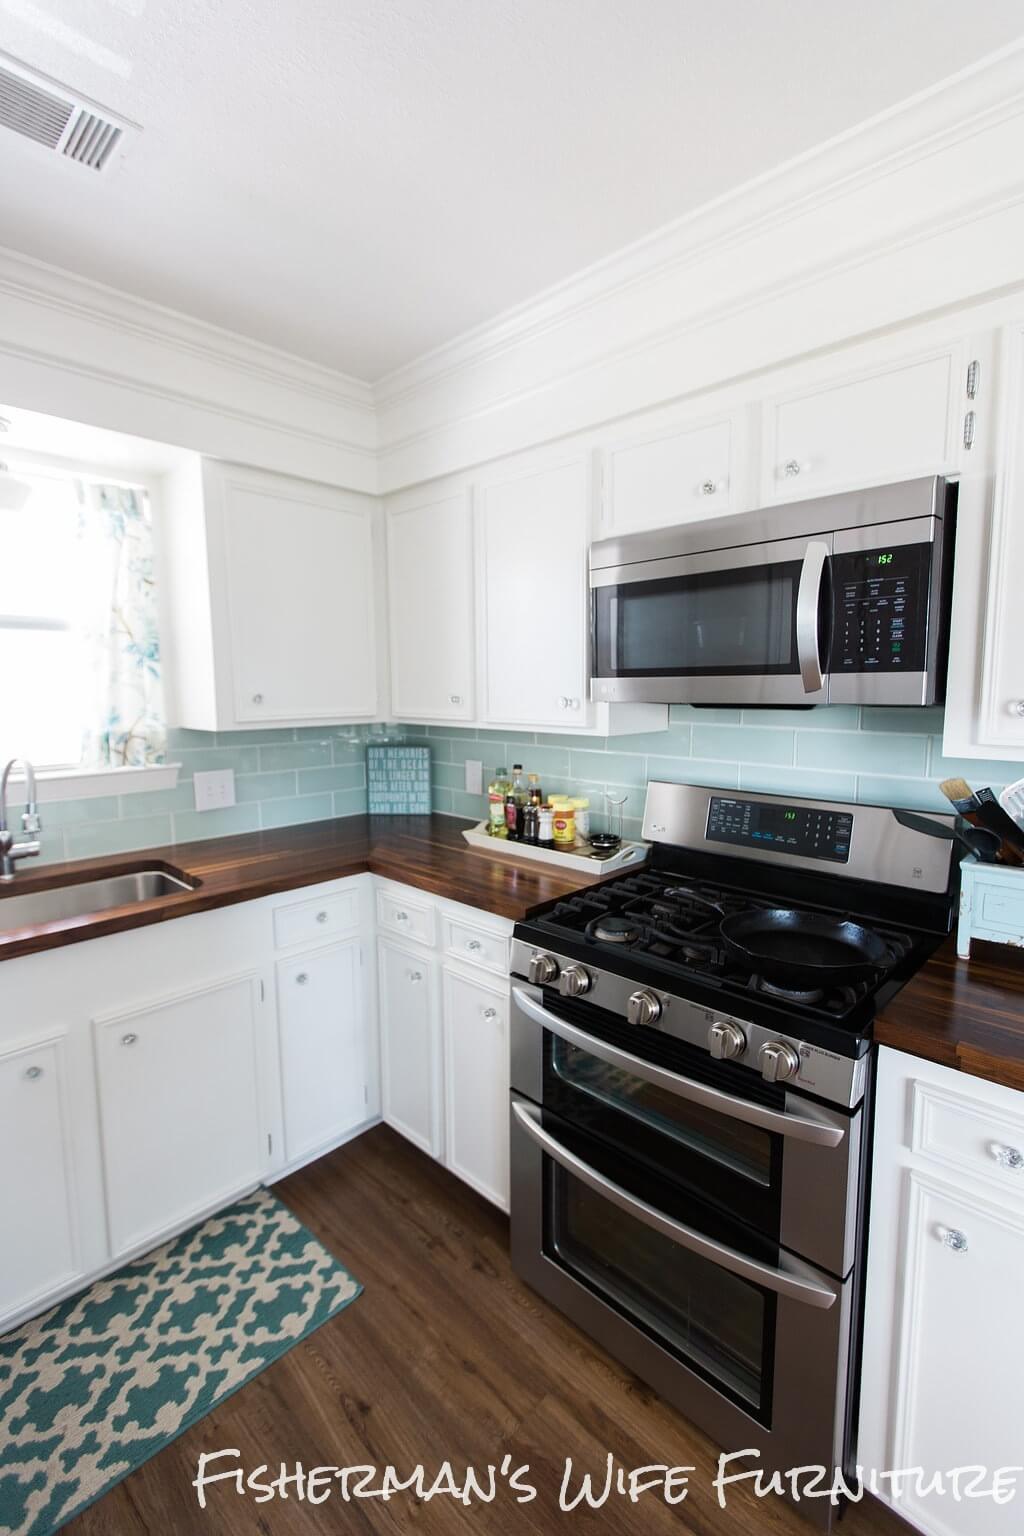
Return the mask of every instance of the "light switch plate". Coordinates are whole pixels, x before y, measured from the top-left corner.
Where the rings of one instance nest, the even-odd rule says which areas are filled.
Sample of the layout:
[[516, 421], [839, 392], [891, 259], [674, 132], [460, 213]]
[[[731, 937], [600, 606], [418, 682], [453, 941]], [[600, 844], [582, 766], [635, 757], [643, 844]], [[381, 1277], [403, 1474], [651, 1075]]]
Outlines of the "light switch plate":
[[193, 776], [194, 793], [196, 810], [201, 812], [229, 807], [236, 804], [235, 787], [235, 775], [232, 769], [195, 772]]
[[482, 761], [466, 759], [465, 764], [465, 789], [468, 794], [483, 794], [483, 766]]

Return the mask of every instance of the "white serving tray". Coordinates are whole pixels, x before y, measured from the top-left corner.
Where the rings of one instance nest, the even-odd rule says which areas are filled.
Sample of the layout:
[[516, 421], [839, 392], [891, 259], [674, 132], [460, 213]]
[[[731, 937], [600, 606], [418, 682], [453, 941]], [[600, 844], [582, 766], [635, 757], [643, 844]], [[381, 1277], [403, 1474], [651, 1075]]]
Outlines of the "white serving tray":
[[487, 852], [525, 861], [537, 861], [593, 875], [611, 873], [624, 868], [641, 866], [646, 860], [650, 845], [644, 842], [624, 840], [620, 846], [611, 853], [591, 850], [589, 844], [578, 842], [572, 850], [551, 849], [517, 841], [490, 836], [487, 831], [488, 822], [482, 822], [473, 827], [463, 830], [463, 836], [471, 846]]

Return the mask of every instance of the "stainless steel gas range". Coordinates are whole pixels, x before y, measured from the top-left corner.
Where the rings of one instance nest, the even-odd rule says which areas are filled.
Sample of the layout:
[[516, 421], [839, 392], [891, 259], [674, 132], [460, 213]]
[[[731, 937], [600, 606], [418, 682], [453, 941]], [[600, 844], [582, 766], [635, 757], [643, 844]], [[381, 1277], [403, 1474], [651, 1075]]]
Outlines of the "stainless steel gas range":
[[[871, 1018], [934, 948], [951, 925], [955, 875], [952, 844], [904, 827], [886, 809], [651, 783], [643, 830], [654, 843], [650, 865], [536, 910], [515, 929], [512, 957], [512, 1257], [521, 1276], [729, 1451], [757, 1447], [764, 1468], [850, 1468], [857, 1374], [872, 1090]], [[811, 1516], [827, 1524], [831, 1506], [817, 1500]]]

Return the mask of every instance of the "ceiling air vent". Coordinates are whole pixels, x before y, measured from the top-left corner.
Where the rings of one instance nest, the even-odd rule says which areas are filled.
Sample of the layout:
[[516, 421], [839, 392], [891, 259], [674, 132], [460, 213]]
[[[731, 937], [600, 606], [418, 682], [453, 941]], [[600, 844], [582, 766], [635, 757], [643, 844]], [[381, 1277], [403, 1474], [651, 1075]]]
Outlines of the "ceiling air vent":
[[32, 71], [10, 56], [0, 53], [0, 125], [24, 136], [84, 166], [98, 170], [103, 168], [129, 125], [98, 105], [75, 95], [47, 77]]

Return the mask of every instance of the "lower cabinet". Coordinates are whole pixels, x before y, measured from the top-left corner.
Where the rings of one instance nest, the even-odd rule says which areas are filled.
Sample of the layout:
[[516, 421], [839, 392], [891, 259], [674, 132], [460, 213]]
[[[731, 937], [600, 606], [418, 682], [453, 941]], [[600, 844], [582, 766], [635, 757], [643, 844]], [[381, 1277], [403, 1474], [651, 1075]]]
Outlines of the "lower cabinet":
[[450, 1170], [486, 1197], [507, 1211], [509, 1199], [509, 1058], [507, 990], [470, 977], [446, 964], [443, 970], [443, 1028], [445, 1111], [445, 1162]]
[[113, 1256], [129, 1251], [257, 1183], [264, 1170], [267, 1150], [262, 1134], [257, 1068], [260, 985], [256, 975], [243, 975], [94, 1021], [102, 1149], [108, 1221]]
[[378, 944], [383, 1119], [419, 1147], [436, 1158], [441, 1152], [440, 1080], [441, 1039], [437, 1003], [437, 962], [430, 953], [421, 953], [381, 938]]
[[66, 1123], [62, 1049], [59, 1040], [7, 1051], [0, 1055], [0, 1166], [6, 1171], [0, 1181], [0, 1316], [31, 1304], [74, 1278], [78, 1271], [70, 1180], [70, 1148]]
[[277, 977], [285, 1155], [290, 1164], [341, 1139], [343, 1135], [369, 1117], [367, 1024], [359, 938], [278, 962]]
[[[880, 1051], [858, 1462], [877, 1475], [920, 1467], [924, 1477], [905, 1476], [900, 1486], [882, 1476], [880, 1496], [927, 1536], [1018, 1536], [1024, 1495], [1021, 1436], [1021, 1363], [1024, 1358], [1024, 1311], [1020, 1304], [1020, 1277], [1024, 1270], [1024, 1095], [890, 1050]], [[952, 1476], [955, 1469], [978, 1469], [977, 1490], [992, 1488], [1000, 1468], [1007, 1468], [1015, 1494], [1008, 1502], [965, 1492], [965, 1472], [957, 1497]]]

